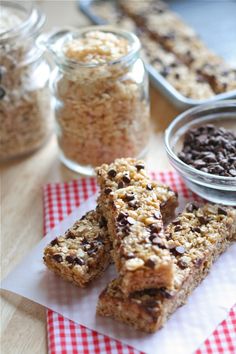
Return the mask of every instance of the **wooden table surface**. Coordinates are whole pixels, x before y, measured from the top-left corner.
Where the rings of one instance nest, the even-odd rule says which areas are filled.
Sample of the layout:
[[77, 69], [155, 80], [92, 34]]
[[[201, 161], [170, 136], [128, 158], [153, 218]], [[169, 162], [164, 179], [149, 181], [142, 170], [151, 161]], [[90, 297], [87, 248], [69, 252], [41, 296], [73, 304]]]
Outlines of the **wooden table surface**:
[[[49, 182], [67, 181], [79, 177], [60, 164], [59, 160], [55, 136], [54, 135], [42, 149], [29, 157], [2, 165], [0, 169], [1, 175], [1, 203], [2, 207], [1, 220], [1, 250], [2, 279], [6, 276], [20, 261], [43, 236], [43, 213], [42, 190], [43, 185]], [[2, 354], [42, 354], [47, 353], [46, 320], [44, 308], [21, 297], [2, 290], [1, 295], [2, 314], [1, 318]], [[151, 88], [152, 135], [147, 159], [148, 167], [153, 170], [166, 170], [171, 168], [168, 162], [164, 148], [163, 139], [163, 132], [173, 118], [179, 113], [170, 103], [155, 90]], [[82, 26], [88, 24], [88, 20], [78, 12], [74, 1], [44, 1], [39, 1], [40, 6], [47, 16], [46, 30], [59, 25], [71, 25]]]

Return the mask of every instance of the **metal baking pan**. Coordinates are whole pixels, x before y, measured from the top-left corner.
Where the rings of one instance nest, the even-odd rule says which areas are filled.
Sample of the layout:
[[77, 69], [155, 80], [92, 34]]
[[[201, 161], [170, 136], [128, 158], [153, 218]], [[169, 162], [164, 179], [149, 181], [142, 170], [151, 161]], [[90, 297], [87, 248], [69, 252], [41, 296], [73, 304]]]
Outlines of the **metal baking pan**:
[[[236, 64], [236, 23], [235, 19], [236, 7], [236, 1], [225, 0], [223, 1], [211, 1], [177, 0], [168, 0], [170, 8], [186, 20], [186, 22], [192, 26], [210, 48], [223, 57], [227, 62]], [[210, 99], [200, 100], [192, 99], [184, 96], [180, 93], [162, 76], [150, 65], [148, 64], [145, 66], [147, 67], [152, 84], [175, 106], [180, 110], [184, 110], [197, 105], [213, 102], [217, 100], [221, 100], [236, 98], [236, 90], [216, 95]], [[109, 0], [77, 0], [80, 9], [94, 24], [103, 25], [107, 23], [93, 12], [91, 4], [96, 1], [95, 3], [107, 1]]]

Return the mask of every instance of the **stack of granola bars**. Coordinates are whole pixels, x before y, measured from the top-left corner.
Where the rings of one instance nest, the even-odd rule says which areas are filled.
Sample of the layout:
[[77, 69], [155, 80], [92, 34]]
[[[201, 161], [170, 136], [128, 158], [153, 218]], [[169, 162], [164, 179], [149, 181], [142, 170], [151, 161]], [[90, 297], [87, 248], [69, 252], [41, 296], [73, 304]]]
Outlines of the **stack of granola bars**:
[[186, 301], [187, 297], [207, 274], [213, 261], [218, 257], [235, 238], [236, 220], [236, 214], [235, 210], [217, 205], [207, 204], [201, 207], [193, 203], [188, 204], [183, 212], [171, 223], [166, 224], [174, 215], [177, 204], [177, 195], [168, 187], [151, 181], [148, 176], [143, 162], [133, 159], [118, 159], [114, 163], [97, 168], [97, 180], [101, 189], [96, 210], [89, 212], [80, 220], [75, 223], [64, 235], [53, 240], [46, 248], [44, 254], [44, 260], [47, 267], [65, 279], [83, 287], [88, 285], [94, 278], [100, 277], [113, 259], [117, 273], [117, 279], [113, 280], [99, 296], [97, 311], [98, 315], [109, 316], [147, 332], [152, 332], [160, 328], [172, 312]]

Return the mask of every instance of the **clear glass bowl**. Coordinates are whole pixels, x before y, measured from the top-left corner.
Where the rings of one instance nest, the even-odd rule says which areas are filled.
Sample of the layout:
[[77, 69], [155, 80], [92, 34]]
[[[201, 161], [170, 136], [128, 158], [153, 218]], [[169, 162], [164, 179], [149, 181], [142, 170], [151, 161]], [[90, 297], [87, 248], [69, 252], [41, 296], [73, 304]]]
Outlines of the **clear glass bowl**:
[[215, 175], [203, 172], [188, 165], [178, 158], [177, 154], [182, 150], [184, 135], [189, 129], [208, 124], [212, 124], [223, 127], [236, 133], [236, 100], [229, 100], [199, 106], [195, 108], [188, 110], [181, 114], [170, 124], [165, 133], [165, 146], [170, 162], [183, 179], [188, 187], [194, 192], [203, 198], [212, 202], [219, 203], [227, 205], [236, 206], [236, 177], [227, 177]]

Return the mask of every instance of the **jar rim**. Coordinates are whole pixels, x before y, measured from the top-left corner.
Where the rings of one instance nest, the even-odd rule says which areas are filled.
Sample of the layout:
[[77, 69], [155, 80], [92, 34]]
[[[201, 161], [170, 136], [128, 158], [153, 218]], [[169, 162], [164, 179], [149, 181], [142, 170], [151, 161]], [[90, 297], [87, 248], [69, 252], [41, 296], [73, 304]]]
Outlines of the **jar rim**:
[[[57, 64], [61, 64], [70, 68], [95, 68], [105, 66], [110, 66], [120, 64], [128, 63], [139, 53], [141, 46], [140, 42], [137, 36], [131, 32], [124, 30], [118, 29], [113, 26], [105, 25], [103, 26], [91, 26], [80, 29], [70, 27], [64, 28], [49, 35], [46, 39], [44, 37], [43, 40], [44, 44], [53, 56]], [[73, 39], [78, 38], [87, 33], [93, 31], [98, 31], [110, 33], [120, 36], [128, 40], [130, 47], [128, 53], [116, 59], [111, 60], [104, 63], [86, 63], [67, 58], [66, 57], [61, 49], [68, 41]]]
[[25, 14], [26, 16], [21, 22], [20, 24], [4, 32], [0, 33], [0, 44], [4, 44], [4, 42], [14, 41], [15, 40], [25, 36], [29, 37], [33, 37], [37, 35], [42, 28], [45, 22], [45, 17], [41, 11], [36, 7], [34, 6], [32, 1], [24, 1], [20, 3], [17, 1], [7, 0], [3, 0], [1, 3], [2, 6], [9, 9], [13, 9], [20, 12]]

